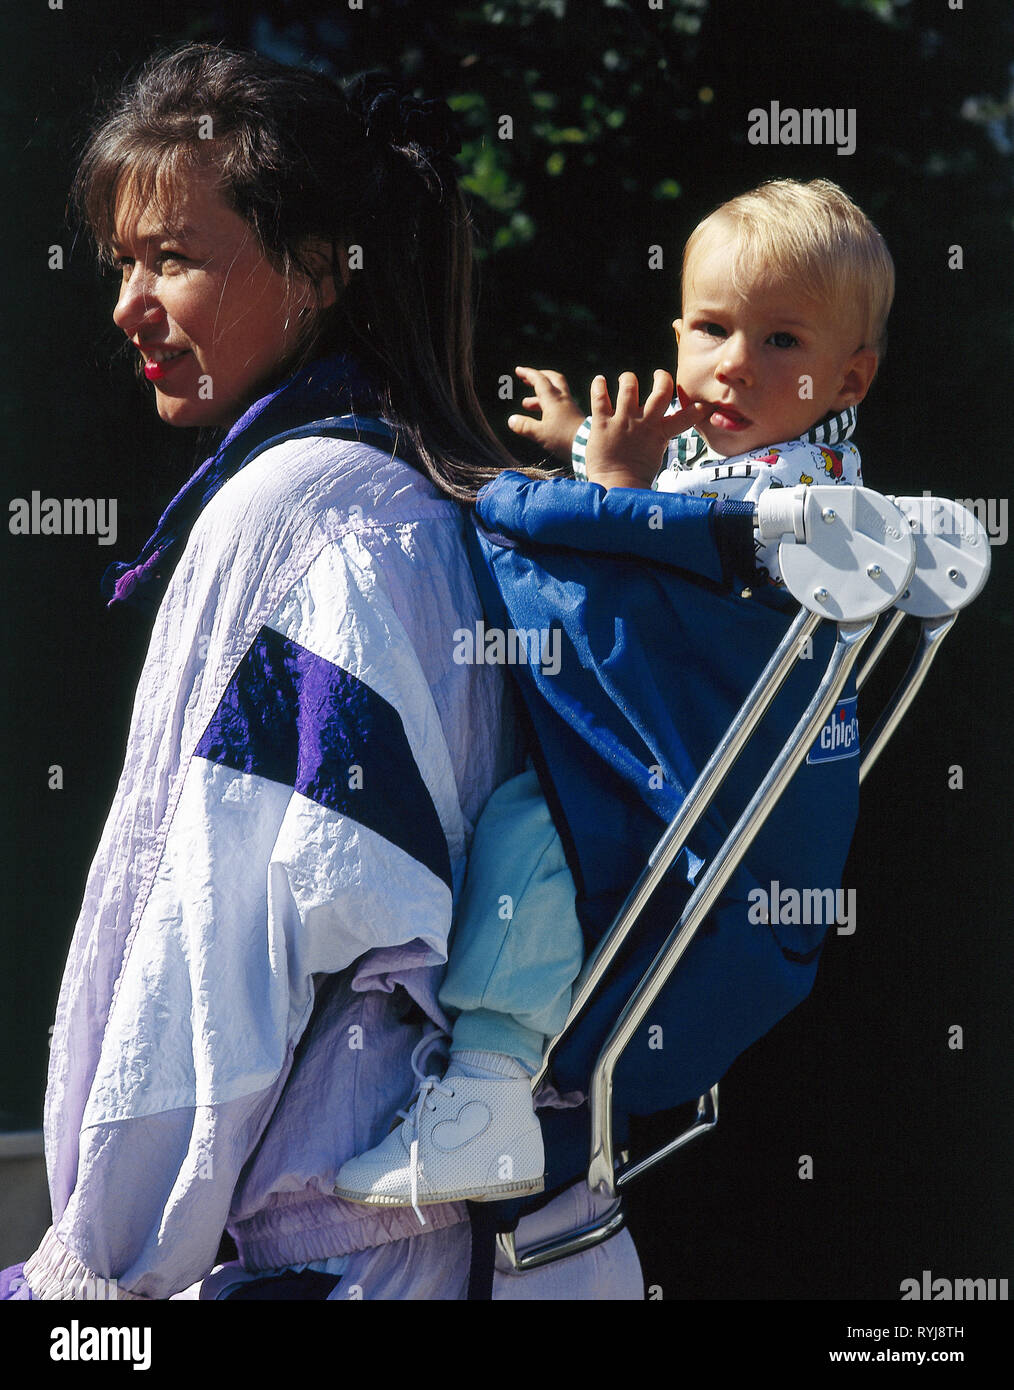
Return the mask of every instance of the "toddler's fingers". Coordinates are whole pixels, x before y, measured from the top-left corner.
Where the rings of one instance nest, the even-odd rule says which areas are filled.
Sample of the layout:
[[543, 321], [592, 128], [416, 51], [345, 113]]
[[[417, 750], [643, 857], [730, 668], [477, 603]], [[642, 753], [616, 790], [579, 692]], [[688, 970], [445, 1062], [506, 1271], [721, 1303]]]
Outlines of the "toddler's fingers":
[[519, 366], [515, 368], [515, 373], [528, 387], [539, 395], [545, 394], [551, 390], [551, 386], [544, 374], [533, 368]]
[[616, 414], [625, 415], [637, 413], [638, 409], [639, 387], [636, 374], [629, 372], [625, 372], [620, 375], [618, 384], [616, 406]]
[[546, 377], [553, 387], [562, 394], [569, 396], [571, 395], [570, 389], [566, 379], [561, 373], [552, 369], [542, 369], [542, 375]]
[[653, 375], [653, 385], [652, 390], [645, 402], [643, 412], [646, 417], [656, 412], [662, 415], [672, 402], [674, 390], [673, 378], [668, 372], [662, 369], [656, 369]]
[[606, 380], [604, 376], [599, 375], [594, 378], [591, 384], [590, 395], [593, 419], [599, 419], [605, 417], [612, 417], [613, 409]]
[[688, 402], [672, 414], [663, 417], [661, 423], [665, 429], [667, 437], [672, 438], [697, 425], [707, 418], [708, 408], [705, 402]]
[[541, 443], [541, 431], [542, 421], [533, 417], [514, 414], [507, 418], [508, 429], [519, 435], [532, 438]]
[[569, 397], [570, 393], [565, 378], [559, 373], [551, 369], [543, 370], [536, 369], [529, 367], [519, 366], [515, 368], [515, 373], [540, 396], [554, 397], [562, 394]]

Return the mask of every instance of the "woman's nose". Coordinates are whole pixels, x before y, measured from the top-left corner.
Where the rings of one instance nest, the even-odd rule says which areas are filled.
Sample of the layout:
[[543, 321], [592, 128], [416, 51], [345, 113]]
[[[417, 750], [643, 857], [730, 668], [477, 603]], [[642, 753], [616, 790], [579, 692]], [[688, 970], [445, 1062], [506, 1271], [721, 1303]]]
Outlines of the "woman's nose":
[[113, 313], [114, 322], [129, 338], [134, 336], [146, 320], [154, 324], [163, 310], [154, 292], [153, 279], [145, 273], [142, 267], [135, 264], [123, 281]]

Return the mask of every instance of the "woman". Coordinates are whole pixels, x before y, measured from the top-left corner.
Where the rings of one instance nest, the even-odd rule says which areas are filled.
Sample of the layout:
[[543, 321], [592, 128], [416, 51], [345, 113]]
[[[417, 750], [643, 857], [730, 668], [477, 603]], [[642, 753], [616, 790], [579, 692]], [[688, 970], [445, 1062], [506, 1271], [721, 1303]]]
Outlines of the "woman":
[[[161, 603], [137, 697], [122, 779], [89, 880], [62, 991], [54, 1039], [46, 1127], [55, 1226], [25, 1270], [35, 1296], [57, 1299], [91, 1278], [116, 1278], [120, 1296], [165, 1298], [207, 1272], [231, 1209], [241, 1254], [270, 1267], [342, 1255], [363, 1217], [327, 1198], [330, 1165], [378, 1120], [363, 1095], [402, 1099], [422, 1022], [399, 1027], [411, 1001], [434, 1021], [433, 974], [441, 959], [472, 820], [507, 767], [496, 673], [451, 663], [452, 631], [479, 616], [460, 540], [462, 511], [440, 493], [466, 497], [502, 463], [476, 403], [469, 374], [467, 225], [447, 158], [449, 133], [437, 107], [404, 106], [384, 91], [359, 116], [323, 78], [196, 45], [153, 62], [91, 137], [75, 187], [78, 206], [123, 278], [114, 319], [136, 348], [168, 424], [228, 428], [224, 441], [170, 507], [136, 564], [114, 566], [106, 579], [112, 602]], [[354, 411], [388, 420], [395, 436], [384, 448], [311, 436], [264, 451], [264, 443], [294, 426]], [[371, 1245], [417, 1232], [413, 1217], [368, 1233]], [[303, 1132], [302, 1096], [310, 1089], [314, 1124]], [[436, 1215], [434, 1232], [461, 1220], [453, 1209]]]
[[137, 693], [121, 780], [90, 874], [62, 986], [52, 1048], [45, 1128], [54, 1224], [23, 1270], [6, 1271], [6, 1296], [167, 1299], [208, 1274], [227, 1226], [245, 1267], [207, 1296], [222, 1296], [251, 1273], [297, 1271], [298, 1297], [463, 1298], [468, 1274], [469, 1232], [461, 1204], [429, 1208], [425, 1233], [410, 1211], [355, 1207], [330, 1195], [342, 1161], [381, 1138], [393, 1105], [407, 1099], [426, 1030], [445, 1025], [435, 994], [474, 819], [516, 762], [496, 668], [455, 664], [453, 633], [480, 617], [457, 506], [508, 462], [485, 423], [470, 379], [469, 228], [450, 162], [456, 147], [446, 108], [373, 88], [350, 102], [322, 77], [209, 46], [190, 45], [152, 61], [92, 133], [74, 189], [77, 206], [122, 281], [114, 319], [133, 345], [165, 422], [225, 430], [220, 445], [173, 501], [136, 561], [113, 564], [102, 581], [109, 600], [155, 612], [151, 643]]

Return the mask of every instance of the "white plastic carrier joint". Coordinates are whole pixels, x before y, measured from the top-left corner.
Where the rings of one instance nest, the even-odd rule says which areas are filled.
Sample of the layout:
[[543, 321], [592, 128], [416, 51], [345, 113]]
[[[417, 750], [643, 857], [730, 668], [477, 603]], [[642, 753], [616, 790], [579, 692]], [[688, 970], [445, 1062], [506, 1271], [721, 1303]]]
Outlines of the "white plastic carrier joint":
[[811, 612], [841, 622], [857, 622], [873, 617], [894, 604], [909, 585], [915, 568], [915, 546], [908, 522], [890, 500], [866, 488], [842, 485], [770, 489], [761, 496], [757, 510], [757, 530], [762, 541], [781, 540], [777, 557], [786, 589]]
[[952, 500], [929, 496], [888, 498], [904, 516], [911, 530], [916, 548], [916, 571], [896, 607], [903, 612], [918, 618], [937, 618], [964, 608], [977, 596], [986, 582], [990, 567], [990, 540], [986, 530], [973, 513]]

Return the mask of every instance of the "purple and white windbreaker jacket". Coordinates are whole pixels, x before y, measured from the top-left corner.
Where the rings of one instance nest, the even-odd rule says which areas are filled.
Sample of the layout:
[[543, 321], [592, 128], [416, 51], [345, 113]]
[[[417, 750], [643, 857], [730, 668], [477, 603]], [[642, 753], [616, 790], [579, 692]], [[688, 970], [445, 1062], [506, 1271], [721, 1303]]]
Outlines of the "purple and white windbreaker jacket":
[[[462, 540], [464, 512], [409, 466], [361, 443], [316, 437], [289, 440], [265, 450], [228, 481], [197, 519], [159, 610], [136, 696], [120, 783], [89, 875], [59, 999], [46, 1104], [46, 1141], [54, 1224], [24, 1272], [37, 1298], [74, 1298], [88, 1277], [114, 1278], [119, 1297], [166, 1298], [207, 1274], [227, 1225], [247, 1266], [261, 1268], [326, 1258], [421, 1234], [413, 1211], [349, 1205], [330, 1195], [336, 1171], [347, 1158], [379, 1141], [414, 1083], [408, 1058], [422, 1030], [422, 1016], [405, 1018], [411, 998], [433, 1022], [445, 1023], [434, 996], [474, 821], [494, 787], [516, 769], [502, 710], [502, 674], [495, 667], [454, 664], [454, 631], [472, 628], [481, 614]], [[463, 1204], [426, 1209], [430, 1233], [465, 1219]]]

